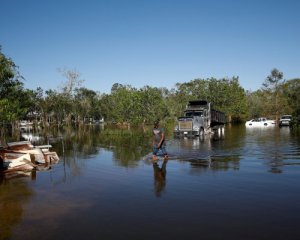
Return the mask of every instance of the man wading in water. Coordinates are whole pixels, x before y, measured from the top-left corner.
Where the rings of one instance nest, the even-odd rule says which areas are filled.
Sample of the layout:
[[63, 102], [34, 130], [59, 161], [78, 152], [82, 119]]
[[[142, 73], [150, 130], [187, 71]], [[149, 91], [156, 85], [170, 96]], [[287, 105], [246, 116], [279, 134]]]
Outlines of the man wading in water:
[[153, 133], [153, 142], [152, 140], [153, 146], [153, 160], [155, 161], [159, 160], [158, 159], [157, 155], [159, 150], [160, 150], [164, 157], [164, 161], [168, 159], [168, 155], [166, 151], [165, 136], [164, 128], [160, 128], [159, 125], [159, 120], [156, 120], [154, 123], [154, 127], [152, 131]]

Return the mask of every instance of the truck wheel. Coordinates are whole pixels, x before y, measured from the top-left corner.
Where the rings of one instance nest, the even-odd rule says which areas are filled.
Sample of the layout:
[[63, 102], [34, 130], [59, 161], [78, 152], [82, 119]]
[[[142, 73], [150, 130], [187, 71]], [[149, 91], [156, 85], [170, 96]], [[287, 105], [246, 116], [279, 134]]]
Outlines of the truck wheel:
[[200, 128], [199, 133], [199, 137], [203, 138], [204, 136], [204, 129], [202, 128]]

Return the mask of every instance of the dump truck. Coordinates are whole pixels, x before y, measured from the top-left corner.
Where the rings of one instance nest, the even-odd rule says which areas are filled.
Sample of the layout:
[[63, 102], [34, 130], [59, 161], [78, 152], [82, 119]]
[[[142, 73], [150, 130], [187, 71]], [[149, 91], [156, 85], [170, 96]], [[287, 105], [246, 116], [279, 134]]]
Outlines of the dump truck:
[[224, 131], [224, 125], [226, 122], [226, 118], [225, 113], [214, 109], [213, 110], [212, 103], [205, 100], [192, 100], [194, 101], [189, 101], [184, 112], [184, 116], [178, 118], [176, 126], [174, 130], [174, 135], [178, 137], [183, 136], [194, 136], [192, 137], [198, 136], [203, 137], [205, 134], [212, 133], [217, 130]]

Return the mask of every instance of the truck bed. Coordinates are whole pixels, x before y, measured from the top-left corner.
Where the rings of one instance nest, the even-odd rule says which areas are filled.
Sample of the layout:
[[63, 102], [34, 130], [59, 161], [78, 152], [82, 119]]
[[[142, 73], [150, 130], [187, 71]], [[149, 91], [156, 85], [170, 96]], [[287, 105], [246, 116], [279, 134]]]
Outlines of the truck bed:
[[212, 108], [211, 113], [211, 127], [218, 125], [221, 125], [226, 123], [226, 120], [225, 113], [221, 112], [222, 111], [214, 110]]

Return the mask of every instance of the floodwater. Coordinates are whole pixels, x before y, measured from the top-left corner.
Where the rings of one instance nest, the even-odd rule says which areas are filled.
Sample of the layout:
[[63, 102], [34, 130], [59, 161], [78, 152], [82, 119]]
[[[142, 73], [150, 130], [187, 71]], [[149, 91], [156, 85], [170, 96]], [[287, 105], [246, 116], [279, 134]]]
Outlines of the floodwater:
[[47, 239], [65, 240], [90, 239], [235, 239], [243, 240], [264, 239], [300, 239], [300, 137], [299, 130], [277, 127], [248, 129], [243, 125], [235, 126], [227, 125], [224, 133], [203, 139], [174, 139], [171, 133], [167, 135], [167, 149], [171, 158], [165, 163], [161, 158], [155, 165], [151, 160], [151, 140], [149, 132], [123, 130], [119, 131], [107, 130], [100, 127], [86, 127], [77, 131], [69, 130], [49, 132], [39, 136], [43, 143], [50, 142], [60, 157], [60, 162], [48, 170], [35, 172], [27, 176], [21, 175], [0, 178], [0, 240]]

